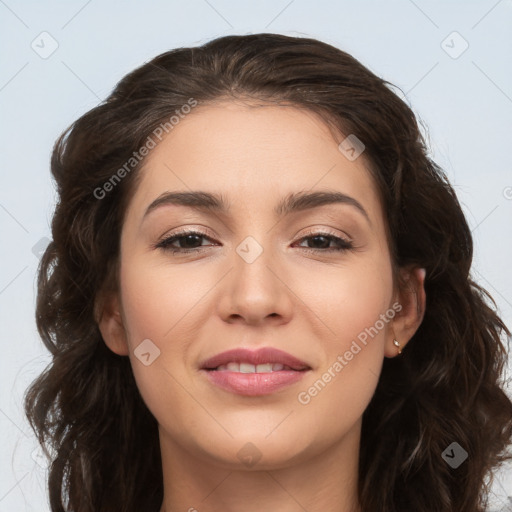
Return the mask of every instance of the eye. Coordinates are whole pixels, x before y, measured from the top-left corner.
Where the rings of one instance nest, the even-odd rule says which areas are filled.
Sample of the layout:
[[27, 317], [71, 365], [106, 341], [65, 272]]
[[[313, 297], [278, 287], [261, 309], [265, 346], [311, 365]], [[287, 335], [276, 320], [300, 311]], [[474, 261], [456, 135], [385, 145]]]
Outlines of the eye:
[[[211, 240], [205, 233], [198, 231], [183, 231], [174, 234], [171, 236], [164, 239], [156, 244], [154, 248], [159, 248], [170, 251], [174, 253], [181, 253], [196, 252], [201, 246], [202, 248], [201, 239], [207, 239]], [[175, 246], [176, 242], [185, 246]]]
[[[316, 232], [307, 235], [299, 240], [299, 242], [308, 241], [308, 240], [313, 241], [313, 245], [320, 245], [320, 247], [302, 247], [308, 251], [323, 252], [329, 252], [336, 251], [338, 252], [351, 250], [355, 247], [352, 242], [328, 232]], [[335, 243], [335, 247], [330, 247], [331, 242]]]
[[[202, 239], [213, 240], [204, 233], [199, 231], [188, 230], [176, 233], [158, 242], [154, 247], [162, 249], [166, 251], [170, 251], [174, 254], [179, 253], [188, 253], [200, 251], [202, 247], [208, 246], [202, 244]], [[298, 242], [312, 241], [313, 245], [318, 245], [321, 247], [301, 247], [307, 251], [322, 252], [338, 252], [351, 250], [355, 247], [352, 242], [328, 232], [315, 232], [301, 238]], [[330, 246], [333, 241], [335, 246]]]

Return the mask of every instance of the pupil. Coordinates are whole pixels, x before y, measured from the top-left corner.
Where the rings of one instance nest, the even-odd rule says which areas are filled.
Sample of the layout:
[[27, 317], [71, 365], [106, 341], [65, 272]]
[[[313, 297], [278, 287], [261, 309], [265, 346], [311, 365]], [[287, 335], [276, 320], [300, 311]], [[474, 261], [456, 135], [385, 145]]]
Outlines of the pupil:
[[183, 237], [185, 241], [185, 248], [192, 248], [188, 246], [190, 242], [193, 247], [194, 245], [194, 240], [195, 238], [195, 242], [200, 241], [200, 238], [202, 238], [198, 235], [185, 235], [187, 236]]
[[323, 235], [313, 236], [312, 241], [324, 240], [322, 241], [326, 242], [322, 244], [323, 243], [319, 244], [323, 247], [320, 248], [330, 247], [329, 246], [330, 241]]

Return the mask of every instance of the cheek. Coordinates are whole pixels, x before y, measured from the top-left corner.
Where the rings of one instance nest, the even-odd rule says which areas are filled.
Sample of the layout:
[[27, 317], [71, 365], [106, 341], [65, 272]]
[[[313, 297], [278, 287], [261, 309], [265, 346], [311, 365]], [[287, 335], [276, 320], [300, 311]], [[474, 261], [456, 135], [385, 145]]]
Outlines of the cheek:
[[[168, 405], [172, 400], [173, 408], [173, 415], [177, 417], [187, 417], [190, 412], [190, 397], [184, 389], [190, 390], [190, 381], [194, 376], [190, 366], [196, 348], [194, 343], [203, 333], [205, 323], [211, 313], [211, 294], [220, 276], [210, 268], [200, 272], [191, 265], [169, 265], [165, 263], [150, 263], [146, 254], [126, 254], [122, 261], [120, 275], [123, 315], [130, 352], [131, 365], [138, 388], [147, 406], [158, 419], [166, 418]], [[152, 349], [157, 355], [152, 363], [145, 366], [136, 355], [141, 353], [138, 348], [144, 340], [150, 340], [149, 349], [151, 361], [153, 357]]]
[[330, 344], [340, 349], [367, 329], [375, 324], [381, 314], [385, 313], [389, 309], [392, 296], [392, 283], [391, 266], [388, 260], [383, 259], [378, 261], [369, 261], [343, 267], [325, 268], [310, 272], [307, 280], [299, 279], [294, 283], [294, 288], [305, 304], [311, 307], [328, 329]]
[[197, 279], [197, 274], [178, 265], [173, 268], [165, 265], [149, 265], [141, 258], [134, 257], [126, 260], [120, 276], [122, 287], [123, 309], [126, 319], [129, 338], [132, 344], [136, 344], [146, 338], [153, 340], [159, 346], [169, 339], [187, 322], [187, 316], [205, 293], [208, 289], [208, 284], [202, 280]]
[[331, 334], [323, 340], [323, 349], [326, 356], [322, 366], [301, 389], [302, 394], [298, 396], [298, 401], [304, 408], [306, 417], [312, 418], [327, 414], [331, 420], [327, 428], [332, 430], [332, 435], [349, 428], [354, 421], [362, 415], [375, 391], [383, 361], [385, 338], [395, 312], [390, 306], [392, 295], [392, 285], [391, 266], [385, 259], [358, 266], [351, 266], [317, 279], [318, 285], [316, 299], [310, 297], [310, 301], [317, 304], [318, 314], [324, 324], [328, 326]]
[[169, 270], [156, 265], [148, 265], [142, 257], [131, 256], [123, 259], [120, 275], [123, 317], [129, 348], [132, 368], [139, 390], [150, 410], [155, 413], [163, 398], [162, 393], [172, 393], [176, 382], [171, 376], [180, 379], [180, 368], [184, 368], [185, 341], [179, 332], [186, 323], [187, 314], [197, 300], [199, 291], [194, 289], [194, 283], [186, 279], [183, 272], [176, 271], [169, 275]]

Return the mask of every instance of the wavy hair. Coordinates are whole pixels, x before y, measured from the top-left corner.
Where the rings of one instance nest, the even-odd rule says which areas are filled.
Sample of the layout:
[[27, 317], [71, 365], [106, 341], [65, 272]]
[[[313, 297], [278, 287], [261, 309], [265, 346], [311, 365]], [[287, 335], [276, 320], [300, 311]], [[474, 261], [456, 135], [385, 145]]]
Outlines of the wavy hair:
[[[379, 512], [481, 512], [486, 510], [493, 470], [511, 458], [508, 448], [512, 440], [512, 404], [504, 389], [503, 372], [508, 357], [504, 342], [511, 334], [498, 315], [493, 299], [470, 275], [473, 247], [471, 233], [455, 193], [441, 168], [428, 157], [428, 149], [413, 111], [392, 89], [392, 84], [375, 75], [352, 56], [319, 40], [270, 34], [219, 37], [199, 47], [174, 49], [160, 55], [124, 76], [107, 99], [78, 119], [56, 140], [50, 166], [59, 195], [52, 221], [52, 241], [42, 257], [38, 271], [36, 318], [39, 334], [53, 358], [50, 364], [25, 392], [25, 412], [49, 460], [48, 489], [52, 512], [157, 512], [163, 500], [163, 483], [157, 423], [139, 394], [128, 358], [116, 355], [106, 347], [97, 324], [97, 307], [103, 292], [116, 289], [121, 227], [144, 160], [131, 160], [164, 123], [193, 98], [201, 105], [223, 100], [249, 99], [267, 104], [287, 104], [319, 114], [328, 125], [345, 134], [355, 134], [365, 145], [364, 156], [381, 196], [394, 268], [410, 265], [425, 267], [427, 304], [423, 321], [400, 358], [385, 359], [377, 389], [363, 416], [359, 471], [359, 499], [363, 510]], [[454, 440], [469, 453], [465, 463], [453, 470], [441, 455]]]

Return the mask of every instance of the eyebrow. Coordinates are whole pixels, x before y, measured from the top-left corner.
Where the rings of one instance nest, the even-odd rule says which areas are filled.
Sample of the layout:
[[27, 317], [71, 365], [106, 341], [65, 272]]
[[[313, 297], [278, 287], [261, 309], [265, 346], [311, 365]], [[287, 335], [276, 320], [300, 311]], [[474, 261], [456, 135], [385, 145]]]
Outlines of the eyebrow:
[[[371, 222], [367, 212], [359, 201], [352, 197], [343, 193], [335, 191], [316, 191], [314, 192], [297, 192], [288, 194], [285, 198], [280, 201], [274, 209], [275, 216], [280, 217], [293, 213], [327, 205], [336, 204], [344, 204], [352, 206], [364, 216], [371, 226]], [[144, 214], [143, 219], [153, 211], [162, 206], [167, 205], [177, 205], [186, 206], [201, 211], [216, 213], [228, 213], [230, 209], [229, 204], [223, 195], [199, 191], [192, 191], [188, 192], [167, 192], [163, 193], [152, 202], [147, 208]]]

